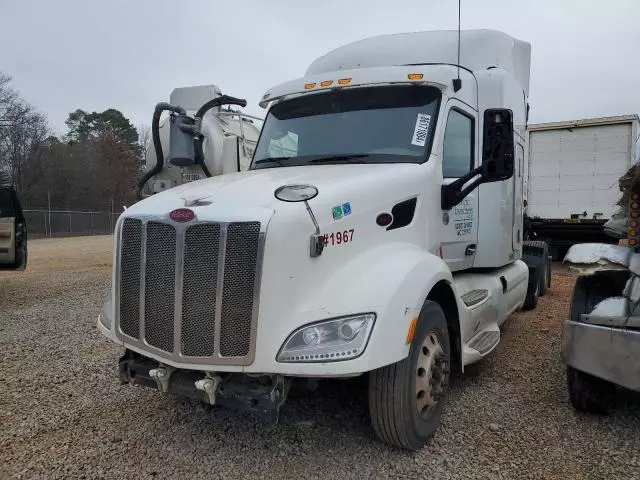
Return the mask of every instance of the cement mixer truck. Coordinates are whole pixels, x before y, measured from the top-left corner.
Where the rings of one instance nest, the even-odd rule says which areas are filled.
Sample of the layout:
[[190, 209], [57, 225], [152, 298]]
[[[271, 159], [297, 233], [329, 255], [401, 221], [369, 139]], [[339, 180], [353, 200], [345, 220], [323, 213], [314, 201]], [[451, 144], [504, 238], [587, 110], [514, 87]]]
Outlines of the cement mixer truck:
[[[245, 100], [217, 94], [187, 108], [178, 96], [157, 106], [154, 119], [158, 167], [146, 180], [161, 181], [165, 164], [194, 169], [209, 168], [212, 177], [161, 190], [127, 209], [118, 220], [114, 237], [113, 287], [96, 324], [101, 332], [125, 350], [118, 363], [121, 383], [139, 385], [246, 412], [275, 423], [292, 385], [308, 379], [367, 377], [371, 424], [378, 437], [389, 445], [418, 450], [436, 432], [446, 401], [450, 375], [488, 356], [501, 341], [501, 325], [519, 308], [533, 308], [546, 284], [547, 252], [545, 244], [523, 242], [523, 188], [531, 45], [496, 31], [424, 32], [373, 37], [338, 48], [315, 60], [302, 77], [268, 89], [259, 104], [268, 110], [248, 171], [213, 175], [233, 168], [212, 151], [227, 151], [228, 137], [212, 135], [205, 125], [208, 112], [230, 105], [245, 106]], [[168, 148], [159, 141], [159, 117], [168, 110]]]
[[202, 115], [200, 122], [200, 134], [186, 140], [191, 143], [200, 141], [201, 157], [190, 159], [169, 154], [169, 150], [171, 125], [182, 120], [176, 113], [193, 116], [201, 106], [211, 100], [223, 96], [216, 84], [176, 88], [170, 95], [170, 105], [179, 105], [181, 110], [171, 111], [172, 115], [160, 121], [165, 103], [159, 104], [152, 121], [152, 140], [145, 153], [146, 174], [138, 182], [138, 198], [151, 195], [179, 185], [204, 178], [227, 173], [248, 170], [260, 131], [262, 119], [230, 108], [224, 109], [221, 104], [210, 107]]

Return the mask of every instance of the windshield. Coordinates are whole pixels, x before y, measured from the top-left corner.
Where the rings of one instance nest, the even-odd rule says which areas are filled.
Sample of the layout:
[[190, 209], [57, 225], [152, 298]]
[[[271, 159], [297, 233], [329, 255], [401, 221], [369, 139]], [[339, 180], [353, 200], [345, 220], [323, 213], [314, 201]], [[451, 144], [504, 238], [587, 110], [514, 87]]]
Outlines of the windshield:
[[283, 102], [272, 107], [265, 121], [255, 154], [252, 168], [265, 168], [323, 163], [423, 163], [430, 149], [441, 92], [437, 88], [407, 85], [334, 90], [329, 92], [303, 96]]

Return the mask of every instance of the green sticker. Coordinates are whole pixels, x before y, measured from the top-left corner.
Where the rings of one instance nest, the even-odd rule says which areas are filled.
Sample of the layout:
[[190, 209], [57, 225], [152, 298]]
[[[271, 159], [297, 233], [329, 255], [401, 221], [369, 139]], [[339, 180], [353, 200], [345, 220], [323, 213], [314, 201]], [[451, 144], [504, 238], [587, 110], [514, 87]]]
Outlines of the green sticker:
[[343, 211], [342, 206], [338, 205], [340, 206], [336, 206], [332, 208], [333, 219], [335, 220], [339, 219], [343, 217]]

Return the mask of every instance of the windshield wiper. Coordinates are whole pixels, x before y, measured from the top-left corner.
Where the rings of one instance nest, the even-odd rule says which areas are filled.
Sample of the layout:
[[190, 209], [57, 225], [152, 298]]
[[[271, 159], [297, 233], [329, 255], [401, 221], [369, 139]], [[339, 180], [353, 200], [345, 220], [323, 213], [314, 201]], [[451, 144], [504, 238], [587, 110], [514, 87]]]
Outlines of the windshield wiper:
[[309, 163], [329, 163], [334, 162], [357, 163], [365, 163], [362, 158], [370, 156], [367, 154], [350, 154], [346, 155], [337, 155], [315, 158], [309, 161]]
[[270, 157], [254, 161], [253, 164], [255, 166], [262, 164], [273, 163], [275, 163], [280, 166], [286, 166], [282, 163], [284, 160], [288, 160], [294, 157], [287, 157], [283, 156], [281, 157]]

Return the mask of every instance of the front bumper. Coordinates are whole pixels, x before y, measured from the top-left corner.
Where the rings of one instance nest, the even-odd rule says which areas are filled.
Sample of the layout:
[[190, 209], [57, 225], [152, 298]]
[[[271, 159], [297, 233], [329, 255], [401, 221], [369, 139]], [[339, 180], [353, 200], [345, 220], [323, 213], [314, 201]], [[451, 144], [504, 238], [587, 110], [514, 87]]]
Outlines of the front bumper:
[[632, 390], [640, 391], [640, 329], [605, 326], [573, 321], [567, 321], [564, 326], [562, 338], [561, 356], [565, 363], [576, 369]]
[[211, 405], [220, 406], [255, 415], [270, 423], [277, 423], [280, 409], [286, 398], [291, 380], [281, 375], [251, 377], [241, 374], [226, 374], [208, 375], [204, 372], [176, 369], [163, 365], [156, 361], [127, 350], [119, 362], [119, 375], [121, 383], [142, 386], [204, 402]]
[[[186, 357], [181, 362], [162, 354], [158, 354], [155, 350], [142, 348], [137, 344], [125, 342], [115, 334], [109, 301], [107, 302], [96, 323], [99, 331], [117, 345], [155, 361], [179, 370], [219, 373], [233, 373], [281, 375], [295, 377], [346, 378], [358, 376], [362, 374], [401, 360], [408, 354], [409, 347], [405, 344], [406, 330], [398, 328], [390, 322], [376, 322], [364, 352], [358, 357], [349, 360], [311, 363], [279, 362], [275, 359], [281, 346], [291, 333], [288, 327], [266, 321], [258, 323], [258, 336], [261, 340], [257, 344], [255, 361], [249, 365], [216, 364], [195, 362]], [[302, 325], [313, 323], [318, 317], [300, 315]], [[399, 345], [402, 351], [398, 352], [391, 349], [389, 345]], [[404, 335], [400, 340], [394, 336]], [[280, 335], [275, 331], [281, 329]]]

